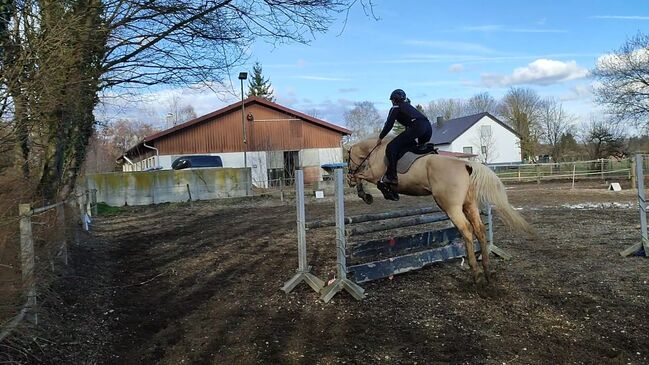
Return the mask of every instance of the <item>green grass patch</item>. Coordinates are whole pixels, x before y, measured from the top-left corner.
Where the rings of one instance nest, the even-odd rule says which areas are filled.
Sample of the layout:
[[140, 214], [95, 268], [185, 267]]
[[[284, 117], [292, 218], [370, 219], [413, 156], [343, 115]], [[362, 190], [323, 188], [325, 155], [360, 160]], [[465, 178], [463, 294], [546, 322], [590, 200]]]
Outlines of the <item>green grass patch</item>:
[[116, 215], [122, 212], [124, 210], [120, 207], [114, 207], [107, 204], [103, 202], [99, 202], [101, 203], [97, 203], [97, 211], [98, 215]]

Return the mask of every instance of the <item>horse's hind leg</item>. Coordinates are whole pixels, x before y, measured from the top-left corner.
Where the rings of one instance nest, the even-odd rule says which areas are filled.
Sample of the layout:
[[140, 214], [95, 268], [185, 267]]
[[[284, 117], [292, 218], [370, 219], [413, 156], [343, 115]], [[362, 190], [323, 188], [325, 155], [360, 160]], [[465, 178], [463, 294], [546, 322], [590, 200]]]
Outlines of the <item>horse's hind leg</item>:
[[486, 228], [481, 218], [477, 203], [473, 201], [464, 205], [463, 208], [464, 213], [472, 225], [474, 234], [477, 238], [480, 244], [480, 247], [482, 259], [482, 265], [484, 273], [489, 282], [491, 278], [489, 267], [489, 249], [486, 234]]
[[465, 247], [467, 256], [474, 278], [479, 290], [483, 289], [485, 279], [483, 274], [479, 271], [476, 257], [474, 249], [473, 236], [471, 225], [461, 206], [455, 206], [445, 209], [447, 214], [452, 222], [456, 227], [463, 237], [465, 242]]

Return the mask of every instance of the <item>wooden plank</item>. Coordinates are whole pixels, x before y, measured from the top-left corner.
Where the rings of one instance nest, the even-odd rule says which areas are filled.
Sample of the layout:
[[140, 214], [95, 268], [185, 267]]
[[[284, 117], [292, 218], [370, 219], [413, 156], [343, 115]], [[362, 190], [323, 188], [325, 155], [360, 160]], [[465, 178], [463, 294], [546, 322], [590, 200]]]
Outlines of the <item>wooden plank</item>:
[[384, 238], [348, 244], [347, 251], [347, 256], [351, 259], [356, 259], [394, 254], [402, 254], [414, 250], [424, 248], [441, 247], [447, 245], [451, 242], [461, 238], [459, 231], [453, 226], [448, 228], [432, 231], [416, 233], [410, 235]]
[[[383, 220], [387, 219], [396, 218], [440, 212], [442, 211], [437, 207], [426, 207], [422, 208], [418, 208], [398, 211], [376, 213], [357, 215], [345, 217], [344, 224], [350, 224], [361, 223], [371, 221]], [[334, 220], [317, 220], [315, 221], [307, 222], [305, 227], [312, 229], [336, 225]]]
[[351, 227], [345, 230], [348, 236], [352, 236], [388, 230], [393, 229], [425, 224], [444, 221], [449, 219], [445, 213], [435, 213], [437, 214], [415, 216], [402, 219], [397, 219], [382, 221], [377, 221], [366, 225]]
[[[432, 249], [397, 257], [384, 259], [362, 264], [352, 265], [347, 268], [348, 274], [356, 283], [361, 283], [388, 277], [407, 272], [420, 269], [429, 264], [448, 260], [465, 256], [465, 251], [463, 243], [460, 243]], [[480, 251], [480, 246], [476, 242], [475, 247], [476, 252]]]

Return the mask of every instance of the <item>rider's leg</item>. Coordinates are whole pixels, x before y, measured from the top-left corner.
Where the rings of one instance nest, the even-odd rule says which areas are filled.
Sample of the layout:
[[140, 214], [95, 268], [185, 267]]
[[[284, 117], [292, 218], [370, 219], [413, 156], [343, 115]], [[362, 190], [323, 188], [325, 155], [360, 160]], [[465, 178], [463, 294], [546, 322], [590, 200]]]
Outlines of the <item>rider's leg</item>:
[[432, 136], [432, 128], [430, 122], [427, 120], [423, 120], [418, 123], [419, 125], [420, 123], [420, 128], [421, 130], [419, 135], [417, 138], [417, 142], [418, 146], [422, 147], [423, 146], [428, 142], [429, 142]]
[[398, 181], [396, 168], [400, 152], [414, 143], [418, 135], [418, 130], [415, 128], [407, 128], [406, 130], [397, 136], [391, 141], [388, 144], [386, 148], [386, 155], [388, 162], [386, 173], [382, 180], [387, 183], [396, 184]]

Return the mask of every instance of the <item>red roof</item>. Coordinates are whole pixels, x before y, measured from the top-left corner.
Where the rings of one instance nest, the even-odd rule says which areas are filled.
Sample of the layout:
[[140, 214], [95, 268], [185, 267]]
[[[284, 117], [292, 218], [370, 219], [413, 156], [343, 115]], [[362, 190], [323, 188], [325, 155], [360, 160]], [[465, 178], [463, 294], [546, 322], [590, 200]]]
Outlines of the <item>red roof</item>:
[[460, 158], [468, 158], [477, 156], [476, 154], [472, 154], [457, 152], [446, 151], [438, 150], [438, 154], [442, 156], [446, 156]]
[[[265, 99], [252, 96], [243, 101], [245, 107], [254, 104], [260, 104], [269, 108], [277, 110], [312, 123], [341, 133], [345, 135], [351, 135], [351, 131], [347, 129], [325, 121], [291, 109]], [[241, 108], [241, 102], [237, 102], [223, 108], [202, 116], [151, 135], [144, 138], [143, 142], [151, 142], [159, 138], [202, 122], [216, 118], [237, 109]]]

